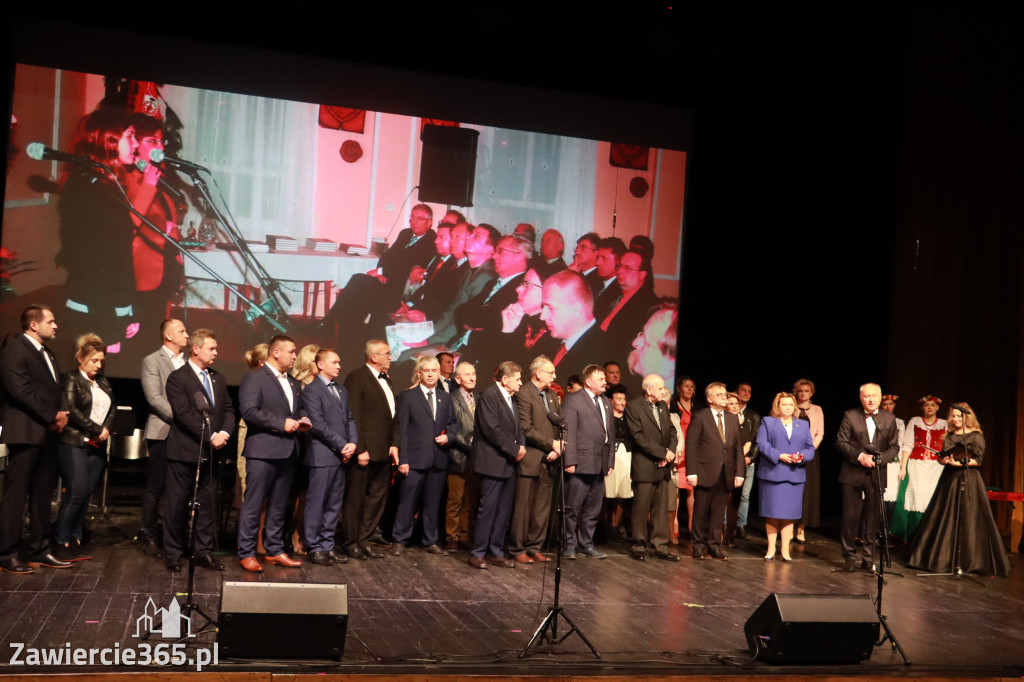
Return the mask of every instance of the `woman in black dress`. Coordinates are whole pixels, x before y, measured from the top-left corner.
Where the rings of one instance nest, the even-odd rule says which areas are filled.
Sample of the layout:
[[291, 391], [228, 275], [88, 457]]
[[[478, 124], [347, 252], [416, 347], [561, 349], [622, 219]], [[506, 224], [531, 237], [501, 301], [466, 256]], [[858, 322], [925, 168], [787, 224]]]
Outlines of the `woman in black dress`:
[[915, 537], [908, 550], [908, 565], [933, 572], [950, 573], [959, 568], [962, 572], [1006, 576], [1009, 571], [1009, 562], [997, 527], [994, 521], [979, 467], [985, 450], [985, 440], [974, 412], [967, 403], [954, 403], [949, 410], [948, 431], [939, 463], [945, 466]]

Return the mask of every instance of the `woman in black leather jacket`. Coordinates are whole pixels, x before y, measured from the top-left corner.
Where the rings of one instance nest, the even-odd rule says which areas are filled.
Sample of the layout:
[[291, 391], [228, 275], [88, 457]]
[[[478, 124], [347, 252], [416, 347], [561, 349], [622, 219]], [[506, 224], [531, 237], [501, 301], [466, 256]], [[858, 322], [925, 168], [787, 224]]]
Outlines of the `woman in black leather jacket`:
[[105, 346], [96, 334], [85, 334], [76, 341], [76, 358], [78, 369], [62, 376], [62, 409], [68, 411], [68, 423], [60, 435], [58, 465], [66, 493], [62, 498], [54, 533], [55, 555], [65, 561], [77, 561], [91, 558], [82, 550], [81, 541], [84, 518], [89, 498], [99, 479], [105, 462], [104, 451], [117, 408], [108, 380], [99, 374], [105, 357]]

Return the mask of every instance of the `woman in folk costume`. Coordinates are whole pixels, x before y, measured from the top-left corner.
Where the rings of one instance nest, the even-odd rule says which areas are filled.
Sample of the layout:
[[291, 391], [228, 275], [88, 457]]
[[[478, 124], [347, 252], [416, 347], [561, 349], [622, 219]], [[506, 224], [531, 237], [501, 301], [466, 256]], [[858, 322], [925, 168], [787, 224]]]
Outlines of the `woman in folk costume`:
[[919, 400], [923, 416], [913, 418], [907, 425], [901, 446], [900, 485], [894, 517], [890, 526], [893, 535], [907, 541], [912, 539], [932, 496], [943, 470], [936, 452], [942, 449], [947, 427], [947, 421], [936, 417], [942, 400], [932, 395], [926, 395]]

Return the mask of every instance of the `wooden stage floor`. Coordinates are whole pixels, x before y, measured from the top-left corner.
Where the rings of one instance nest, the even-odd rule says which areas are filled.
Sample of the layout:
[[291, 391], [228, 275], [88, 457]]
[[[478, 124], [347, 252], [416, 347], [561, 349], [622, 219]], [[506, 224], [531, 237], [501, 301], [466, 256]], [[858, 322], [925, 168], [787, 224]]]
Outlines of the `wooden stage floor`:
[[[742, 629], [747, 619], [769, 594], [876, 595], [876, 578], [870, 574], [831, 571], [841, 563], [836, 539], [815, 533], [804, 546], [794, 546], [794, 563], [763, 562], [764, 536], [738, 541], [728, 561], [637, 562], [628, 556], [625, 545], [607, 544], [608, 559], [566, 561], [561, 584], [561, 605], [603, 656], [597, 661], [577, 636], [517, 658], [553, 600], [554, 564], [535, 564], [508, 569], [473, 570], [464, 551], [440, 558], [409, 549], [404, 556], [321, 567], [307, 563], [298, 570], [267, 566], [263, 575], [244, 574], [233, 555], [221, 554], [226, 573], [197, 570], [197, 599], [207, 613], [217, 616], [222, 580], [348, 584], [349, 632], [343, 660], [221, 660], [204, 674], [252, 673], [252, 679], [278, 673], [393, 675], [413, 673], [416, 677], [531, 676], [565, 679], [589, 675], [660, 678], [674, 676], [911, 676], [945, 679], [959, 677], [1020, 677], [1024, 672], [1024, 571], [1017, 555], [1009, 578], [978, 578], [978, 582], [918, 576], [916, 571], [894, 564], [883, 593], [884, 614], [913, 664], [907, 667], [888, 643], [875, 648], [870, 660], [855, 665], [781, 666], [751, 660]], [[44, 668], [11, 665], [12, 642], [31, 647], [137, 647], [135, 624], [150, 597], [161, 607], [186, 589], [187, 571], [174, 575], [129, 542], [97, 537], [93, 559], [68, 570], [37, 569], [31, 576], [0, 575], [0, 670], [3, 675], [74, 672], [173, 672], [181, 668], [64, 666]], [[198, 646], [213, 647], [212, 632]]]

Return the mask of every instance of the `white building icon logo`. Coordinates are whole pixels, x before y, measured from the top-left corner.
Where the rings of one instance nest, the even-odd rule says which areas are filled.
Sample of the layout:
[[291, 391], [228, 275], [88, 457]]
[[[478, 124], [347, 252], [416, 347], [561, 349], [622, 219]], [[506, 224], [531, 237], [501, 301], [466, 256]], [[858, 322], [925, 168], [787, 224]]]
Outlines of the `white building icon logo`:
[[164, 639], [178, 639], [192, 636], [190, 617], [181, 615], [181, 610], [177, 600], [173, 596], [168, 608], [157, 608], [151, 596], [146, 605], [143, 615], [137, 619], [134, 637], [138, 638], [142, 637], [147, 633], [160, 636]]

